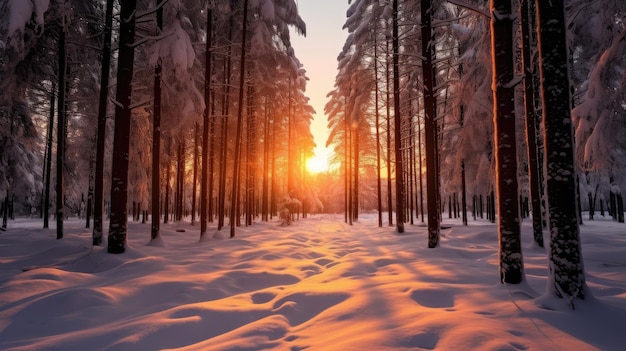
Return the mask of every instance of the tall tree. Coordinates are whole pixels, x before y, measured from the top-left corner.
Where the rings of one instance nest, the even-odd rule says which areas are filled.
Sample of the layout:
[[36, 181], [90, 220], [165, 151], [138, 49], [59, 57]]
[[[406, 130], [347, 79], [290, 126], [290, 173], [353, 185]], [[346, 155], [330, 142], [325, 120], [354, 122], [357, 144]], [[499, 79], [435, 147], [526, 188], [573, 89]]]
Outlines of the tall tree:
[[555, 296], [567, 299], [573, 308], [575, 299], [585, 300], [587, 293], [581, 247], [576, 196], [576, 170], [574, 166], [574, 144], [572, 126], [569, 67], [565, 15], [563, 0], [544, 1], [536, 0], [538, 19], [540, 68], [542, 85], [541, 84], [546, 170], [546, 188], [548, 204], [550, 237], [549, 260], [549, 293]]
[[523, 281], [523, 265], [521, 249], [521, 236], [517, 178], [517, 157], [515, 129], [515, 109], [514, 88], [515, 82], [514, 71], [513, 22], [511, 0], [491, 0], [491, 7], [492, 16], [491, 23], [491, 29], [493, 60], [493, 72], [492, 70], [494, 109], [494, 145], [496, 160], [496, 186], [498, 198], [498, 223], [500, 266], [500, 278], [502, 283], [516, 284]]
[[540, 247], [544, 246], [543, 240], [541, 208], [541, 187], [539, 173], [537, 142], [535, 95], [534, 89], [535, 85], [533, 73], [533, 64], [531, 60], [531, 43], [535, 42], [530, 37], [535, 33], [531, 29], [532, 18], [535, 13], [535, 5], [533, 0], [520, 0], [520, 19], [522, 59], [524, 82], [524, 106], [525, 110], [526, 142], [528, 158], [528, 165], [529, 183], [532, 211], [533, 234], [534, 242]]
[[108, 99], [110, 70], [111, 50], [113, 7], [114, 0], [107, 0], [106, 5], [103, 47], [102, 51], [100, 85], [100, 91], [98, 105], [98, 118], [96, 148], [96, 157], [94, 185], [94, 222], [92, 236], [92, 241], [93, 245], [99, 245], [102, 243], [103, 229], [103, 204], [104, 200], [103, 191], [104, 184], [103, 180], [104, 176], [104, 162], [106, 130], [107, 109]]
[[432, 4], [430, 0], [421, 0], [421, 37], [423, 62], [422, 63], [423, 80], [424, 120], [424, 132], [426, 159], [426, 169], [427, 199], [428, 215], [427, 219], [428, 231], [428, 248], [438, 247], [440, 231], [438, 200], [439, 192], [437, 144], [437, 127], [433, 60], [434, 46], [431, 24], [432, 20]]
[[238, 111], [233, 163], [234, 163], [233, 170], [230, 217], [230, 236], [231, 238], [235, 236], [237, 223], [239, 198], [240, 160], [241, 136], [243, 125], [243, 114], [244, 92], [246, 57], [247, 21], [248, 21], [248, 0], [243, 0], [242, 36], [240, 60], [240, 72]]
[[65, 214], [64, 211], [64, 180], [66, 141], [66, 94], [67, 90], [66, 81], [67, 68], [66, 45], [66, 19], [63, 15], [59, 31], [58, 54], [58, 92], [57, 96], [58, 100], [57, 107], [58, 131], [57, 135], [56, 182], [56, 222], [57, 226], [56, 231], [57, 235], [57, 239], [63, 238], [63, 223]]
[[392, 28], [392, 39], [393, 61], [392, 69], [393, 71], [393, 95], [394, 117], [395, 160], [396, 165], [395, 169], [396, 179], [395, 177], [396, 199], [396, 229], [398, 233], [404, 233], [404, 211], [405, 213], [404, 200], [403, 169], [403, 165], [401, 143], [401, 123], [400, 100], [400, 90], [399, 57], [400, 53], [398, 19], [399, 15], [398, 10], [398, 0], [393, 0]]
[[207, 10], [206, 39], [205, 46], [205, 64], [204, 87], [204, 96], [205, 108], [203, 116], [202, 158], [200, 208], [200, 237], [203, 238], [206, 233], [207, 227], [208, 203], [212, 199], [208, 198], [209, 192], [207, 188], [209, 180], [208, 179], [209, 175], [208, 158], [209, 154], [213, 155], [213, 150], [209, 150], [209, 138], [215, 137], [210, 134], [210, 127], [211, 123], [210, 118], [211, 74], [212, 63], [211, 48], [212, 40], [213, 14], [211, 4]]
[[[160, 200], [161, 183], [160, 179], [161, 175], [161, 103], [162, 97], [161, 90], [162, 68], [162, 62], [159, 58], [154, 68], [153, 101], [152, 158], [152, 169], [151, 180], [152, 184], [151, 193], [151, 206], [152, 210], [151, 229], [151, 239], [154, 240], [160, 236]], [[163, 27], [163, 8], [157, 4], [158, 8], [156, 14], [157, 34], [161, 34]]]
[[48, 132], [46, 146], [46, 152], [47, 156], [45, 162], [46, 175], [45, 179], [44, 192], [43, 215], [43, 228], [49, 228], [49, 216], [50, 194], [51, 165], [52, 155], [52, 148], [54, 128], [55, 101], [56, 97], [55, 92], [55, 84], [53, 83], [51, 87], [50, 98], [50, 111], [48, 125]]
[[120, 32], [115, 113], [115, 122], [112, 164], [115, 165], [112, 170], [110, 226], [108, 236], [108, 252], [117, 254], [125, 252], [127, 232], [127, 208], [128, 186], [128, 164], [131, 112], [131, 103], [133, 71], [135, 26], [136, 0], [127, 0], [120, 3]]

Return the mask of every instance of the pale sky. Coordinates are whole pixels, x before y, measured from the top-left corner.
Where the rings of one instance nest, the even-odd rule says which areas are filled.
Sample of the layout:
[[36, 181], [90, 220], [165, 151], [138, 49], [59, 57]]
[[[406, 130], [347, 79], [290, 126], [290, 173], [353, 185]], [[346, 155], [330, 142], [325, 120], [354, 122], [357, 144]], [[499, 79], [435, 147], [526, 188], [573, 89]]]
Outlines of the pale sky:
[[348, 0], [298, 0], [298, 6], [300, 15], [307, 25], [307, 36], [303, 37], [292, 33], [292, 45], [297, 56], [307, 72], [308, 80], [306, 94], [310, 99], [310, 103], [317, 113], [314, 117], [311, 129], [317, 145], [315, 152], [317, 156], [325, 159], [329, 152], [324, 147], [328, 136], [327, 123], [327, 118], [324, 114], [324, 106], [327, 100], [326, 95], [333, 89], [337, 68], [337, 57], [345, 42], [348, 32], [342, 29], [346, 19], [346, 11], [348, 7]]

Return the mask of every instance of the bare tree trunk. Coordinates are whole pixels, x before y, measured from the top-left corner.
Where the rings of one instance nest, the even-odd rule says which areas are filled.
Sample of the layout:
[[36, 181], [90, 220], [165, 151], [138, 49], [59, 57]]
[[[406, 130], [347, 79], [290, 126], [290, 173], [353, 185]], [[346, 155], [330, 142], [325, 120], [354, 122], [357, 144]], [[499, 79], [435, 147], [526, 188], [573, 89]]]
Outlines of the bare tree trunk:
[[[85, 228], [90, 228], [90, 224], [91, 216], [93, 210], [92, 205], [93, 201], [94, 185], [95, 178], [94, 180], [95, 154], [90, 151], [89, 170], [89, 180], [87, 198], [87, 202], [86, 206], [85, 215], [86, 221]], [[93, 138], [91, 142], [96, 142]]]
[[422, 65], [423, 74], [424, 98], [424, 110], [425, 116], [424, 121], [427, 179], [428, 233], [428, 247], [433, 248], [438, 246], [440, 233], [440, 221], [438, 193], [439, 189], [438, 178], [437, 133], [436, 109], [434, 91], [434, 86], [433, 55], [434, 47], [431, 24], [432, 16], [432, 5], [430, 0], [421, 0], [421, 20], [422, 26], [421, 33], [422, 55], [424, 58]]
[[240, 169], [239, 165], [240, 161], [241, 136], [241, 132], [243, 124], [243, 114], [244, 92], [246, 56], [247, 27], [248, 13], [248, 0], [244, 0], [243, 5], [242, 36], [240, 62], [239, 102], [238, 107], [238, 113], [236, 133], [233, 162], [234, 162], [233, 171], [233, 184], [231, 198], [230, 223], [230, 236], [231, 238], [235, 236], [238, 215], [239, 193], [239, 187]]
[[496, 188], [498, 195], [498, 227], [500, 250], [500, 278], [502, 283], [515, 284], [521, 283], [524, 278], [521, 248], [521, 234], [518, 196], [516, 134], [514, 90], [514, 76], [513, 24], [512, 17], [511, 0], [491, 0], [491, 12], [493, 13], [491, 23], [491, 35], [493, 68], [494, 130], [494, 146], [496, 165]]
[[197, 191], [198, 169], [198, 157], [199, 159], [198, 150], [200, 142], [199, 128], [199, 123], [196, 122], [195, 125], [194, 136], [193, 159], [193, 169], [192, 192], [191, 217], [191, 224], [195, 226], [196, 220], [196, 209]]
[[419, 174], [420, 200], [420, 214], [421, 222], [424, 223], [424, 202], [423, 172], [422, 173], [423, 165], [423, 158], [422, 137], [421, 124], [418, 117], [418, 154], [419, 162], [418, 160]]
[[375, 38], [374, 49], [374, 62], [375, 84], [375, 111], [376, 145], [376, 157], [377, 191], [377, 200], [378, 220], [378, 224], [381, 228], [383, 224], [382, 217], [382, 200], [381, 177], [381, 167], [380, 122], [379, 99], [379, 90], [378, 59], [378, 52], [377, 41]]
[[66, 57], [66, 41], [65, 36], [66, 32], [65, 23], [65, 18], [63, 18], [59, 33], [58, 52], [58, 102], [57, 106], [58, 112], [57, 141], [56, 174], [56, 203], [57, 207], [56, 209], [57, 239], [63, 238], [64, 204], [64, 181], [66, 130], [65, 131], [66, 119], [66, 72], [67, 68]]
[[393, 34], [392, 40], [393, 58], [393, 84], [394, 126], [395, 154], [396, 168], [395, 166], [396, 175], [396, 229], [398, 233], [404, 233], [404, 198], [403, 175], [403, 165], [401, 145], [401, 115], [400, 111], [399, 60], [398, 9], [398, 0], [393, 0], [392, 30]]
[[[156, 64], [154, 73], [153, 96], [154, 97], [153, 110], [152, 151], [152, 177], [151, 202], [152, 210], [151, 233], [151, 240], [158, 238], [160, 234], [160, 198], [161, 184], [160, 180], [161, 156], [161, 81], [162, 67], [160, 59]], [[157, 27], [160, 35], [163, 25], [163, 12], [162, 7], [158, 7], [156, 16], [157, 18]]]
[[[526, 133], [526, 140], [528, 159], [529, 187], [532, 207], [533, 237], [535, 243], [540, 247], [544, 247], [542, 227], [541, 204], [541, 192], [539, 174], [538, 159], [536, 122], [534, 101], [535, 101], [534, 83], [533, 80], [531, 56], [531, 39], [530, 8], [535, 6], [533, 0], [521, 0], [520, 5], [521, 21], [520, 19], [522, 46], [522, 60], [524, 79], [524, 95], [525, 111]], [[534, 8], [532, 13], [535, 14]]]
[[209, 121], [209, 144], [208, 185], [208, 192], [207, 197], [208, 205], [207, 214], [209, 223], [213, 223], [215, 211], [216, 201], [214, 201], [215, 183], [215, 171], [216, 145], [215, 147], [217, 137], [216, 132], [216, 123], [217, 125], [215, 110], [216, 109], [215, 92], [211, 92], [210, 96], [211, 104], [211, 117]]
[[171, 189], [170, 191], [171, 171], [171, 159], [172, 149], [171, 144], [172, 144], [170, 135], [168, 135], [167, 142], [168, 140], [167, 146], [167, 150], [168, 158], [167, 156], [166, 176], [165, 197], [164, 212], [164, 216], [163, 223], [166, 224], [169, 222], [170, 210], [170, 197]]
[[55, 90], [55, 83], [53, 82], [51, 87], [50, 106], [50, 113], [49, 118], [47, 140], [46, 146], [46, 150], [47, 155], [45, 169], [46, 169], [45, 174], [46, 174], [45, 181], [44, 197], [43, 206], [43, 228], [49, 228], [49, 217], [50, 195], [50, 182], [51, 178], [50, 174], [51, 170], [52, 149], [54, 126], [55, 101], [56, 97], [54, 92]]
[[262, 221], [268, 221], [269, 215], [269, 168], [270, 146], [270, 122], [269, 103], [266, 96], [264, 111], [265, 115], [264, 128], [264, 147], [263, 168], [262, 191], [261, 211]]
[[9, 206], [9, 192], [7, 189], [7, 192], [3, 201], [2, 200], [2, 205], [0, 211], [2, 214], [2, 224], [0, 228], [5, 231], [6, 231], [8, 222]]
[[176, 179], [176, 191], [175, 216], [175, 221], [182, 221], [184, 214], [184, 186], [185, 164], [185, 147], [186, 149], [185, 137], [180, 133], [178, 140], [177, 166], [176, 170], [177, 174]]
[[[200, 198], [201, 199], [200, 210], [200, 238], [202, 239], [206, 233], [207, 229], [207, 207], [209, 207], [207, 201], [212, 201], [212, 164], [214, 152], [213, 147], [209, 151], [209, 137], [213, 146], [215, 137], [214, 133], [211, 133], [211, 129], [214, 129], [214, 124], [211, 120], [209, 105], [210, 107], [211, 87], [212, 55], [211, 54], [213, 18], [212, 9], [210, 4], [207, 13], [205, 56], [204, 95], [205, 110], [203, 116], [202, 162]], [[211, 159], [211, 170], [209, 170], [208, 159], [210, 153]], [[211, 179], [211, 184], [209, 184], [209, 175]], [[207, 189], [208, 184], [210, 189]]]
[[389, 45], [390, 43], [389, 38], [386, 39], [386, 66], [385, 70], [386, 76], [386, 116], [387, 138], [387, 194], [388, 216], [388, 225], [393, 227], [393, 210], [392, 191], [391, 168], [391, 141], [392, 137], [391, 120], [391, 115], [390, 108], [392, 103], [391, 98], [391, 77], [390, 60], [390, 55]]
[[125, 249], [127, 232], [127, 215], [128, 161], [130, 130], [131, 110], [130, 105], [131, 101], [134, 52], [135, 20], [136, 0], [128, 0], [120, 3], [120, 16], [122, 20], [120, 24], [120, 31], [118, 65], [115, 118], [114, 140], [112, 164], [116, 166], [112, 168], [111, 203], [110, 225], [108, 237], [108, 253], [123, 253]]
[[277, 212], [277, 208], [276, 199], [277, 195], [276, 188], [276, 180], [275, 176], [276, 172], [276, 134], [273, 130], [272, 135], [272, 149], [271, 151], [272, 155], [271, 160], [272, 160], [271, 165], [271, 186], [270, 197], [271, 195], [270, 204], [270, 220]]
[[255, 165], [256, 159], [256, 147], [255, 143], [256, 139], [255, 126], [256, 122], [254, 105], [255, 105], [254, 96], [255, 92], [254, 88], [251, 84], [248, 88], [247, 104], [248, 109], [247, 128], [247, 142], [246, 183], [246, 225], [252, 225], [255, 208], [255, 177], [256, 169]]
[[[231, 68], [231, 61], [233, 54], [232, 46], [230, 46], [229, 53], [224, 63], [224, 97], [222, 103], [222, 126], [220, 176], [219, 193], [218, 216], [218, 230], [221, 230], [224, 225], [225, 211], [226, 188], [227, 160], [228, 126], [228, 121], [230, 98]], [[232, 17], [229, 33], [229, 43], [232, 43], [233, 32]]]
[[354, 178], [353, 195], [353, 201], [352, 210], [353, 220], [358, 220], [359, 202], [359, 130], [358, 126], [351, 129], [354, 131], [354, 143], [353, 147], [354, 151], [354, 165], [353, 174]]
[[107, 0], [106, 5], [103, 48], [102, 52], [101, 73], [98, 113], [98, 120], [96, 152], [96, 165], [94, 185], [94, 223], [92, 237], [93, 246], [102, 244], [103, 228], [103, 206], [104, 198], [103, 193], [104, 181], [104, 159], [106, 136], [106, 126], [110, 68], [113, 7], [114, 0]]
[[567, 299], [573, 308], [575, 299], [585, 299], [587, 294], [581, 247], [576, 200], [577, 189], [575, 175], [573, 140], [571, 113], [570, 84], [568, 66], [568, 58], [564, 4], [562, 0], [544, 1], [536, 1], [539, 24], [539, 50], [542, 86], [542, 104], [545, 148], [546, 182], [550, 234], [551, 242], [548, 255], [550, 272], [549, 291], [552, 295]]

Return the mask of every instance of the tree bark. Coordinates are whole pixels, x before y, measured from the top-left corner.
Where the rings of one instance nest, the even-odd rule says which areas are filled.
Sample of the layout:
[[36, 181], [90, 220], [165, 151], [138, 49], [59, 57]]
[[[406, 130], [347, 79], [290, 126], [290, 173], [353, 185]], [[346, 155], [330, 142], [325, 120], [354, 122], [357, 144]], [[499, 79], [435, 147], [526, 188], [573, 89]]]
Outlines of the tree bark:
[[58, 86], [59, 84], [58, 95], [57, 111], [58, 119], [57, 133], [56, 182], [56, 222], [57, 226], [56, 231], [57, 235], [57, 239], [63, 238], [64, 204], [64, 181], [66, 130], [65, 131], [66, 119], [66, 73], [67, 67], [66, 58], [65, 19], [63, 19], [60, 29], [58, 47]]
[[264, 111], [265, 115], [264, 128], [264, 139], [263, 137], [264, 145], [263, 170], [262, 189], [261, 214], [263, 221], [269, 221], [269, 168], [270, 146], [270, 122], [269, 103], [266, 96]]
[[493, 56], [493, 73], [492, 80], [494, 103], [494, 144], [496, 164], [496, 187], [498, 200], [497, 204], [498, 212], [499, 253], [500, 259], [500, 278], [502, 283], [517, 284], [524, 280], [521, 247], [521, 234], [518, 195], [517, 172], [517, 158], [515, 129], [514, 73], [513, 26], [511, 4], [511, 0], [491, 0], [491, 7], [492, 16], [491, 25], [491, 40]]
[[388, 225], [393, 227], [393, 211], [392, 190], [391, 167], [391, 142], [392, 138], [391, 119], [391, 88], [390, 90], [391, 82], [391, 76], [390, 63], [393, 59], [390, 60], [390, 53], [389, 46], [390, 42], [388, 37], [386, 43], [386, 65], [385, 69], [386, 89], [386, 108], [387, 146], [387, 196], [388, 218]]
[[240, 160], [241, 136], [243, 122], [244, 85], [245, 81], [246, 54], [247, 29], [248, 11], [248, 0], [244, 0], [243, 5], [242, 36], [240, 60], [240, 70], [238, 115], [235, 142], [233, 162], [233, 182], [231, 198], [230, 221], [230, 238], [234, 237], [236, 233], [237, 218], [239, 217], [238, 211], [239, 197], [239, 187], [240, 169], [239, 164]]
[[392, 29], [393, 36], [392, 40], [393, 60], [393, 83], [394, 129], [396, 172], [396, 180], [395, 184], [396, 192], [396, 229], [398, 233], [404, 233], [404, 200], [403, 171], [403, 165], [401, 143], [401, 128], [400, 93], [399, 58], [398, 7], [398, 0], [393, 0]]
[[537, 0], [536, 4], [539, 22], [539, 50], [542, 87], [542, 102], [546, 167], [546, 184], [550, 234], [551, 242], [549, 252], [549, 292], [558, 297], [568, 299], [573, 307], [573, 298], [585, 299], [587, 290], [583, 265], [576, 200], [577, 189], [575, 176], [574, 149], [571, 114], [570, 84], [568, 66], [568, 58], [564, 4], [562, 0], [544, 1]]
[[112, 253], [123, 253], [125, 249], [127, 233], [127, 209], [129, 142], [130, 132], [131, 108], [130, 108], [132, 89], [134, 50], [135, 22], [136, 0], [127, 0], [120, 3], [120, 31], [118, 65], [115, 117], [114, 142], [113, 149], [112, 164], [116, 165], [112, 169], [111, 204], [110, 225], [108, 237], [108, 245], [107, 252]]
[[[532, 216], [533, 238], [535, 243], [540, 247], [544, 247], [543, 238], [541, 208], [541, 193], [538, 162], [537, 137], [535, 109], [535, 99], [534, 84], [532, 71], [531, 50], [531, 34], [532, 33], [530, 21], [531, 13], [535, 14], [533, 0], [520, 0], [520, 6], [521, 20], [522, 58], [524, 81], [524, 93], [526, 132], [526, 140], [528, 159], [528, 167], [530, 194], [532, 210]], [[532, 5], [533, 11], [530, 10]]]
[[433, 248], [438, 246], [440, 233], [440, 221], [438, 193], [439, 185], [438, 186], [437, 138], [437, 131], [436, 110], [434, 90], [433, 52], [434, 48], [431, 25], [432, 17], [432, 4], [430, 0], [421, 0], [421, 21], [422, 25], [421, 32], [422, 55], [424, 59], [422, 63], [424, 93], [424, 132], [426, 159], [426, 179], [428, 215], [427, 219], [428, 233], [428, 247]]
[[49, 217], [50, 195], [51, 168], [52, 152], [52, 148], [54, 128], [54, 124], [55, 102], [56, 97], [54, 92], [55, 90], [55, 83], [52, 83], [50, 101], [50, 111], [48, 129], [46, 148], [46, 153], [47, 155], [45, 169], [46, 169], [45, 174], [46, 174], [45, 181], [44, 197], [43, 206], [43, 228], [49, 228]]
[[[161, 183], [160, 181], [161, 155], [161, 83], [162, 67], [161, 60], [158, 60], [155, 68], [154, 75], [153, 94], [154, 98], [153, 109], [152, 151], [152, 178], [151, 201], [152, 210], [151, 231], [151, 239], [153, 240], [159, 237], [160, 233], [160, 199]], [[163, 12], [162, 7], [158, 7], [156, 16], [157, 18], [157, 26], [159, 34], [162, 30], [163, 24]]]
[[377, 200], [378, 220], [378, 224], [381, 228], [383, 224], [382, 215], [382, 201], [381, 178], [381, 162], [380, 139], [380, 122], [379, 99], [379, 85], [378, 64], [378, 54], [377, 41], [375, 36], [374, 49], [374, 58], [375, 92], [375, 119], [376, 141], [376, 167], [377, 189]]
[[94, 220], [92, 236], [92, 245], [99, 245], [102, 243], [103, 229], [103, 207], [104, 197], [103, 193], [104, 181], [104, 159], [106, 136], [107, 104], [108, 104], [110, 67], [113, 7], [114, 0], [106, 0], [104, 36], [101, 67], [101, 75], [99, 99], [98, 112], [98, 119], [96, 153], [96, 164], [94, 184]]
[[202, 160], [200, 200], [201, 201], [200, 208], [200, 238], [202, 239], [206, 233], [207, 229], [208, 201], [211, 201], [207, 187], [209, 180], [209, 174], [208, 159], [209, 153], [213, 158], [213, 148], [209, 149], [209, 137], [213, 140], [215, 136], [210, 134], [211, 128], [214, 124], [211, 120], [209, 105], [210, 107], [211, 87], [212, 56], [211, 54], [213, 18], [211, 5], [208, 6], [207, 13], [205, 56], [204, 94], [205, 109], [203, 116]]
[[191, 217], [191, 224], [195, 226], [196, 220], [196, 209], [197, 191], [198, 169], [198, 157], [199, 159], [198, 150], [200, 142], [199, 129], [199, 125], [196, 121], [195, 125], [194, 134], [193, 161], [193, 169], [192, 192]]

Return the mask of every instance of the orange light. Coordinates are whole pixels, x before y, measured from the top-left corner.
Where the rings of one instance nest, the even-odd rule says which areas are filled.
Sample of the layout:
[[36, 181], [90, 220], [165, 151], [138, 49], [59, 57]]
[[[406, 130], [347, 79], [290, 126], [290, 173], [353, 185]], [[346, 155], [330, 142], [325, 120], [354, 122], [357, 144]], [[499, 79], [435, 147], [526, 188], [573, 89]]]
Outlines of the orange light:
[[328, 169], [328, 161], [325, 157], [317, 155], [315, 155], [307, 160], [307, 168], [310, 173], [319, 173], [326, 172]]

